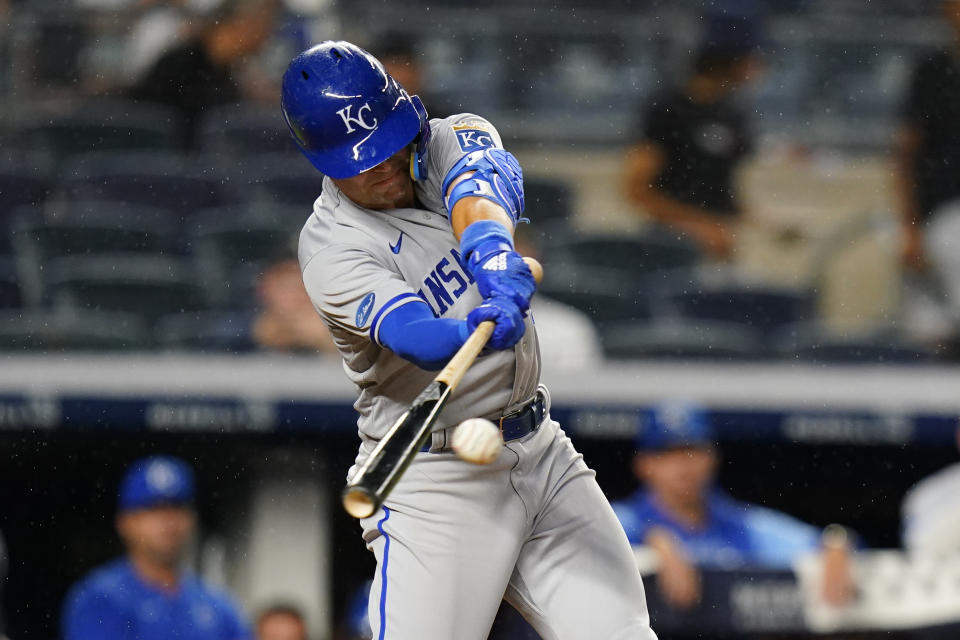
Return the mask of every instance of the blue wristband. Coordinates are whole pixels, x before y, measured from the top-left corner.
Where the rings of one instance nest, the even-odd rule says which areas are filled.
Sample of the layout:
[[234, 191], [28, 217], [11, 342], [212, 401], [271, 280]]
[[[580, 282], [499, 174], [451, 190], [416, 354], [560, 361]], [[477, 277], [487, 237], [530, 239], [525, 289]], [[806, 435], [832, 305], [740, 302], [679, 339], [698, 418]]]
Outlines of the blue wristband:
[[[502, 224], [493, 220], [480, 220], [468, 225], [461, 236], [460, 247], [462, 256], [472, 265], [494, 253], [514, 250], [513, 239], [509, 230]], [[476, 258], [472, 255], [476, 253]]]

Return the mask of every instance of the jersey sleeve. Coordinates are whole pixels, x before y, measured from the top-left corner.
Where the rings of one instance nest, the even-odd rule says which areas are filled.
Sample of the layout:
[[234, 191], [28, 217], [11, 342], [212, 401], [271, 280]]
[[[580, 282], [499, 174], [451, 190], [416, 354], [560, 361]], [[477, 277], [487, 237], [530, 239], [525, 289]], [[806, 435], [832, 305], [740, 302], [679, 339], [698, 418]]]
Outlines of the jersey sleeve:
[[503, 148], [501, 137], [493, 125], [482, 117], [471, 114], [461, 114], [431, 123], [430, 172], [441, 181], [461, 158], [471, 152], [486, 148]]
[[127, 640], [128, 617], [108, 594], [95, 592], [82, 586], [69, 594], [64, 608], [61, 626], [62, 640]]
[[357, 336], [367, 336], [380, 347], [379, 328], [381, 320], [392, 311], [406, 304], [423, 300], [400, 275], [378, 260], [370, 253], [358, 248], [330, 246], [312, 257], [303, 268], [304, 285], [315, 307], [331, 329], [339, 329]]

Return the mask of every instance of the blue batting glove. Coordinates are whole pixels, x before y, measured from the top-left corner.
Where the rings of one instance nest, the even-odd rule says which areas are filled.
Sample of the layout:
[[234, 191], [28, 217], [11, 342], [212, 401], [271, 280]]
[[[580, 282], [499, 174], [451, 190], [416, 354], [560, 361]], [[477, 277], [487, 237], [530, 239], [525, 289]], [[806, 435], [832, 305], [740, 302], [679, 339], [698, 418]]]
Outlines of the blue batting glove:
[[468, 256], [468, 265], [476, 281], [481, 295], [485, 300], [499, 296], [508, 298], [522, 311], [528, 310], [531, 298], [536, 288], [536, 283], [529, 268], [518, 253], [505, 243], [499, 242], [490, 242], [480, 246]]
[[523, 336], [525, 331], [524, 314], [511, 299], [501, 296], [495, 296], [486, 300], [479, 306], [469, 313], [466, 320], [468, 330], [471, 334], [481, 322], [490, 320], [495, 322], [495, 327], [487, 346], [492, 349], [501, 350], [512, 348]]

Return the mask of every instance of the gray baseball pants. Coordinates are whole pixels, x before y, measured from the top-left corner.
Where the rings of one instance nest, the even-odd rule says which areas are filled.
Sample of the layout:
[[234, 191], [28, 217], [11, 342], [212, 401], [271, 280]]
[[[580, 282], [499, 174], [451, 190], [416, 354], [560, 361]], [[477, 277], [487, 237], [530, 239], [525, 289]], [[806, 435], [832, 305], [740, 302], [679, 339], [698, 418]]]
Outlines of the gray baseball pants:
[[590, 470], [548, 411], [538, 430], [508, 443], [492, 464], [481, 467], [462, 461], [452, 453], [419, 453], [380, 511], [361, 521], [364, 540], [377, 559], [377, 568], [370, 594], [369, 615], [374, 640], [486, 640], [502, 598], [515, 607], [545, 640], [657, 640], [649, 624], [643, 586], [626, 536]]

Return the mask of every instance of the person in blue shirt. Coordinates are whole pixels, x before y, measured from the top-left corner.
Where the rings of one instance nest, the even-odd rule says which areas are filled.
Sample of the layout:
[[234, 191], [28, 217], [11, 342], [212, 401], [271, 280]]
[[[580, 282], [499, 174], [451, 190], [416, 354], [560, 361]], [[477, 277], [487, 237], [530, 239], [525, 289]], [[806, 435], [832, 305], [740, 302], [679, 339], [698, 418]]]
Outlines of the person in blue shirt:
[[[612, 505], [632, 545], [647, 545], [656, 552], [658, 561], [657, 584], [666, 602], [681, 608], [693, 606], [700, 599], [698, 567], [721, 568], [789, 568], [801, 554], [820, 552], [823, 538], [821, 530], [775, 510], [737, 500], [716, 486], [715, 479], [719, 460], [714, 434], [705, 411], [690, 404], [673, 402], [654, 407], [638, 437], [633, 471], [643, 484], [633, 495]], [[847, 559], [830, 555], [829, 581], [821, 592], [828, 601], [838, 604], [850, 597], [851, 589]]]
[[174, 457], [156, 456], [137, 461], [128, 470], [120, 485], [116, 526], [126, 549], [125, 556], [93, 571], [72, 587], [63, 606], [62, 637], [66, 640], [253, 640], [252, 631], [239, 607], [225, 594], [204, 584], [198, 577], [183, 569], [185, 553], [196, 523], [193, 507], [195, 491], [192, 469], [183, 461]]

